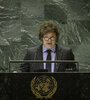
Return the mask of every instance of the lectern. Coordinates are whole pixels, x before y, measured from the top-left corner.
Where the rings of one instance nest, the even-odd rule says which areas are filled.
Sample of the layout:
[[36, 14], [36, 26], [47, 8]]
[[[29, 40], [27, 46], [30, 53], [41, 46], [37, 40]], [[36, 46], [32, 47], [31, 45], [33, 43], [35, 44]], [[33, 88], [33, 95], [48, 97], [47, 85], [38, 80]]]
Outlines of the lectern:
[[[84, 73], [74, 72], [70, 71], [72, 72], [65, 71], [67, 72], [50, 73], [45, 72], [41, 73], [40, 72], [20, 73], [11, 73], [11, 63], [18, 63], [29, 62], [36, 63], [40, 62], [43, 63], [43, 61], [23, 61], [11, 60], [9, 63], [9, 73], [0, 73], [0, 100], [60, 100], [78, 100], [76, 99], [83, 100], [89, 100], [90, 98], [89, 94], [90, 88], [90, 77], [89, 73]], [[71, 63], [71, 61], [67, 62], [68, 61], [53, 61], [51, 62], [58, 63]], [[76, 61], [72, 61], [72, 63], [77, 63]], [[45, 61], [49, 63], [52, 61]], [[70, 68], [69, 70], [71, 70]]]
[[[49, 61], [37, 60], [10, 60], [9, 63], [9, 72], [11, 72], [11, 63], [53, 63], [57, 64], [55, 63], [64, 64], [76, 64], [77, 71], [79, 71], [79, 62], [78, 61], [70, 60], [57, 60], [53, 61], [49, 60], [51, 61], [47, 60]], [[33, 71], [36, 72], [47, 72], [47, 70], [40, 69], [40, 70]], [[69, 72], [73, 70], [72, 67], [68, 67], [68, 69], [67, 67], [65, 71], [69, 71]]]

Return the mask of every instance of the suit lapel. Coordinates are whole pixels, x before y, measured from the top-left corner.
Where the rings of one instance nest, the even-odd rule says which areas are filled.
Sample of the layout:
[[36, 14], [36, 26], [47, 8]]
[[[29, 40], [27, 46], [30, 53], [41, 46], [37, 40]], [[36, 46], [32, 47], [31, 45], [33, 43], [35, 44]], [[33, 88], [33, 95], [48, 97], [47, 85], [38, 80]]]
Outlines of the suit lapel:
[[[55, 60], [62, 60], [63, 52], [61, 47], [58, 47], [56, 44], [56, 55]], [[42, 49], [42, 45], [40, 45], [37, 49], [37, 51], [36, 56], [37, 60], [43, 60], [43, 54]], [[60, 63], [56, 63], [55, 66], [55, 71], [56, 73], [59, 67]], [[43, 67], [43, 63], [39, 63], [37, 66], [41, 69], [45, 68]]]
[[[56, 44], [56, 59], [54, 60], [62, 60], [62, 54], [63, 56], [62, 49], [62, 48], [57, 46]], [[55, 67], [55, 71], [56, 73], [59, 67], [60, 63], [56, 63]]]
[[[37, 49], [37, 55], [36, 56], [37, 60], [43, 60], [43, 56], [42, 49], [42, 45], [40, 45]], [[43, 69], [43, 63], [39, 63], [38, 66], [40, 69]]]

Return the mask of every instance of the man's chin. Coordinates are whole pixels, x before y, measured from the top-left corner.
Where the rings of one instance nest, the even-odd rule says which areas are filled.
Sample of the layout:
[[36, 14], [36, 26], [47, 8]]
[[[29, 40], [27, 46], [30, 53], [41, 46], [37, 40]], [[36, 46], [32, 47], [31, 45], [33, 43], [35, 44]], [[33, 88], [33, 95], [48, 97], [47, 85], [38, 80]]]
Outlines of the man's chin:
[[47, 49], [49, 49], [53, 48], [53, 46], [46, 46]]

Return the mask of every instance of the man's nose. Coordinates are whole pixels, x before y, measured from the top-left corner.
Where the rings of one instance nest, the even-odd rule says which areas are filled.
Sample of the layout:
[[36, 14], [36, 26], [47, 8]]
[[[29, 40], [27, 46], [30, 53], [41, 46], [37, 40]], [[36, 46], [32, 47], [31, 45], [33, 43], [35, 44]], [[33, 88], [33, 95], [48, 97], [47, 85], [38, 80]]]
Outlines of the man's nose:
[[53, 41], [49, 38], [48, 42], [52, 42]]

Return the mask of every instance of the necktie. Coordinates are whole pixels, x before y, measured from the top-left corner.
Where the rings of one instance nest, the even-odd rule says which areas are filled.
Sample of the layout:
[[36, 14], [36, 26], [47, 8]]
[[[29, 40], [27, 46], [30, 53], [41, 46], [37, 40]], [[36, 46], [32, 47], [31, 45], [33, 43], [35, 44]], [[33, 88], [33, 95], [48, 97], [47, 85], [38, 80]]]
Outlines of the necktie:
[[[47, 60], [51, 60], [51, 50], [49, 50], [51, 49], [47, 50]], [[46, 69], [48, 69], [48, 72], [51, 72], [51, 63], [46, 63]]]

